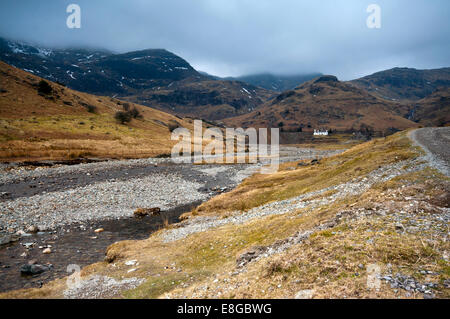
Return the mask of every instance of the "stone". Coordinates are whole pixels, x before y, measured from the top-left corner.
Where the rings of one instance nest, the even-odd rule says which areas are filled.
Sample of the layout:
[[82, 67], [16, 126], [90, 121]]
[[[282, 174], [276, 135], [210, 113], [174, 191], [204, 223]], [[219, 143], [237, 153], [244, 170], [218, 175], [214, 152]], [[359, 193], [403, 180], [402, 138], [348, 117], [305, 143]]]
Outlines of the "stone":
[[130, 260], [128, 261], [127, 262], [126, 260], [125, 265], [129, 266], [133, 266], [137, 264], [137, 260]]
[[39, 229], [37, 226], [31, 225], [33, 226], [29, 226], [26, 231], [28, 232], [26, 233], [36, 233], [40, 230]]
[[138, 208], [138, 209], [134, 211], [134, 216], [137, 217], [143, 217], [148, 215], [151, 216], [155, 216], [160, 215], [161, 210], [159, 207], [155, 207], [153, 208]]
[[21, 274], [26, 275], [33, 275], [40, 274], [50, 269], [49, 268], [49, 267], [43, 265], [37, 264], [26, 264], [28, 265], [23, 265], [20, 270]]
[[5, 245], [10, 243], [15, 242], [19, 240], [19, 237], [16, 235], [5, 235], [0, 237], [0, 245]]
[[96, 233], [100, 233], [104, 231], [104, 229], [102, 228], [97, 228], [99, 229], [95, 229], [94, 232]]
[[5, 199], [10, 197], [11, 194], [7, 192], [0, 192], [0, 198], [1, 198]]
[[53, 251], [49, 248], [46, 248], [41, 252], [44, 254], [49, 254]]
[[33, 247], [35, 244], [36, 243], [31, 243], [33, 242], [29, 243], [26, 243], [22, 244], [24, 247], [28, 249]]

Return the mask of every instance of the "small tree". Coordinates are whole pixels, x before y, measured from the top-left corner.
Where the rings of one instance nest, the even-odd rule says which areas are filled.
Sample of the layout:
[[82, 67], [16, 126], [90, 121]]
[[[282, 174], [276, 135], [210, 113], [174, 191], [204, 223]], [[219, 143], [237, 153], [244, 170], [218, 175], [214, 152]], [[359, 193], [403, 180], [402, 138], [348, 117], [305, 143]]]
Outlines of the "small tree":
[[87, 111], [90, 113], [96, 113], [97, 111], [97, 107], [93, 105], [88, 104], [86, 107]]
[[43, 95], [51, 95], [53, 91], [52, 87], [45, 81], [43, 80], [41, 80], [38, 85], [38, 94]]
[[120, 111], [115, 114], [115, 119], [122, 124], [123, 124], [127, 123], [131, 121], [132, 117], [129, 112], [124, 112]]
[[142, 118], [142, 116], [140, 112], [137, 108], [133, 107], [135, 108], [131, 109], [128, 113], [132, 116], [131, 117], [135, 119], [140, 118]]

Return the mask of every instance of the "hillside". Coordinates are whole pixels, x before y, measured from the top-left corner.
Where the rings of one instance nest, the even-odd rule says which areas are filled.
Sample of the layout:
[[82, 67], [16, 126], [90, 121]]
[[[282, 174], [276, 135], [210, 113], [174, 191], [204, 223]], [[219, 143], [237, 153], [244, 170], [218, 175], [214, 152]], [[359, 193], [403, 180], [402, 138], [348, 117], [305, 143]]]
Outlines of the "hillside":
[[390, 129], [402, 130], [411, 127], [416, 127], [417, 124], [403, 117], [408, 114], [410, 107], [397, 103], [387, 101], [374, 96], [364, 90], [347, 83], [338, 81], [335, 76], [323, 76], [307, 82], [292, 90], [284, 92], [251, 113], [225, 120], [228, 125], [251, 127], [279, 127], [285, 131], [310, 131], [314, 129], [323, 128], [341, 131], [357, 130], [368, 125], [376, 131], [383, 132]]
[[9, 64], [52, 81], [64, 84], [73, 89], [89, 93], [101, 95], [125, 95], [140, 89], [167, 85], [174, 81], [181, 80], [190, 77], [202, 77], [186, 61], [172, 53], [161, 49], [146, 50], [119, 54], [115, 54], [105, 51], [86, 49], [56, 49], [44, 48], [23, 43], [5, 40], [0, 38], [0, 59]]
[[420, 100], [413, 104], [414, 108], [411, 115], [411, 118], [424, 126], [442, 126], [450, 124], [450, 87], [443, 87], [438, 89], [431, 94], [425, 98]]
[[440, 87], [450, 87], [450, 68], [446, 68], [426, 70], [419, 70], [411, 68], [394, 68], [389, 70], [381, 71], [365, 77], [351, 81], [351, 83], [372, 93], [384, 99], [415, 101], [426, 97]]
[[220, 120], [229, 117], [245, 114], [252, 111], [261, 105], [268, 99], [274, 95], [273, 92], [238, 81], [209, 80], [199, 81], [192, 81], [189, 79], [181, 81], [175, 82], [167, 86], [144, 90], [135, 95], [125, 97], [125, 99], [131, 101], [163, 110], [172, 113], [181, 115], [212, 120]]
[[320, 73], [307, 74], [289, 75], [278, 75], [267, 73], [261, 74], [256, 74], [241, 76], [233, 79], [254, 85], [268, 90], [272, 90], [277, 92], [281, 92], [293, 89], [303, 83], [311, 80], [321, 75]]
[[208, 119], [218, 119], [242, 114], [256, 108], [272, 95], [272, 91], [260, 88], [241, 82], [218, 80], [214, 80], [197, 72], [189, 63], [180, 57], [166, 50], [160, 49], [153, 49], [117, 54], [100, 50], [84, 49], [51, 49], [7, 40], [0, 38], [0, 60], [21, 69], [52, 81], [63, 84], [72, 89], [93, 94], [109, 96], [125, 99], [170, 112], [196, 116]]
[[[96, 96], [75, 91], [50, 81], [51, 93], [45, 94], [38, 92], [38, 85], [41, 79], [38, 77], [0, 62], [0, 160], [43, 159], [71, 159], [81, 157], [147, 157], [170, 152], [171, 146], [169, 125], [180, 125], [189, 127], [189, 123], [179, 118], [157, 110], [107, 97]], [[124, 111], [124, 105], [131, 109], [136, 108], [143, 117], [134, 119], [126, 125], [119, 124], [114, 117], [118, 111]]]

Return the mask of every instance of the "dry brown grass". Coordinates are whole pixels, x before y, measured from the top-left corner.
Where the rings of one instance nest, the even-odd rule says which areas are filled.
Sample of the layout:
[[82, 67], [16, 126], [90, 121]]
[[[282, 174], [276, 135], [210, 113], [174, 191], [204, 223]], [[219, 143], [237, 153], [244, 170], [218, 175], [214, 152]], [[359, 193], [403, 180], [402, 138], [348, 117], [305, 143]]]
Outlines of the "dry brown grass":
[[[193, 125], [187, 121], [157, 110], [127, 102], [130, 106], [138, 109], [143, 117], [139, 119], [133, 119], [128, 125], [120, 125], [114, 118], [115, 113], [122, 110], [124, 102], [112, 98], [95, 96], [71, 90], [51, 82], [53, 93], [51, 99], [38, 95], [36, 85], [41, 79], [0, 62], [1, 81], [0, 85], [7, 93], [0, 93], [0, 161], [7, 161], [54, 159], [71, 159], [79, 157], [136, 158], [153, 156], [163, 154], [169, 154], [172, 147], [176, 142], [170, 140], [171, 133], [169, 129], [170, 123], [176, 122], [181, 126], [191, 129]], [[88, 112], [88, 106], [95, 106], [95, 113]]]

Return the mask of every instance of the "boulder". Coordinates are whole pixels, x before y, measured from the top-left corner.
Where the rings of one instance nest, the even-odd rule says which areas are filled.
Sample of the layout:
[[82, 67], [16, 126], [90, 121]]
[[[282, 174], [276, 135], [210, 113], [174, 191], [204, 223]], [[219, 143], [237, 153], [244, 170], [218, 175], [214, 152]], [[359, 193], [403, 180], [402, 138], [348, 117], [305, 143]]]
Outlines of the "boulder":
[[151, 216], [155, 216], [160, 215], [161, 210], [159, 207], [156, 207], [152, 208], [139, 208], [134, 212], [134, 216], [137, 217], [143, 217], [148, 215]]
[[23, 265], [20, 270], [21, 274], [26, 275], [33, 275], [40, 274], [50, 269], [49, 268], [49, 267], [43, 265], [37, 264], [26, 264], [28, 265]]
[[26, 231], [28, 232], [26, 233], [36, 233], [40, 230], [39, 229], [37, 226], [31, 225], [33, 226], [29, 226]]
[[9, 244], [10, 243], [15, 242], [19, 240], [19, 236], [15, 235], [0, 235], [0, 246], [3, 245]]

